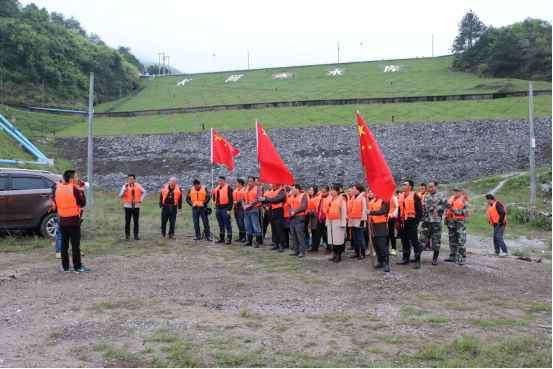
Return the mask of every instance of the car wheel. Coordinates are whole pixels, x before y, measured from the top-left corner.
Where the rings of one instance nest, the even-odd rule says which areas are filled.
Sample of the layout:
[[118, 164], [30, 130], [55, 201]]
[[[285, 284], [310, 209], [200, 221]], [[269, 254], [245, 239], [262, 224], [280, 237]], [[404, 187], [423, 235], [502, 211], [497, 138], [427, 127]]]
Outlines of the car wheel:
[[58, 228], [58, 214], [54, 213], [53, 214], [49, 214], [45, 216], [41, 222], [39, 230], [41, 235], [46, 238], [55, 238]]

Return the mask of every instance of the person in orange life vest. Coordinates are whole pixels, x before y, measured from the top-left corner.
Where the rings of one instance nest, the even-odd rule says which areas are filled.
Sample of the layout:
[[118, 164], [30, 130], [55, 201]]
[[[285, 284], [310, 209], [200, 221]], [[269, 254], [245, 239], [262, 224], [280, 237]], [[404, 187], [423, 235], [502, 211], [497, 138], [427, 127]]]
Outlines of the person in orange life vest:
[[[356, 248], [354, 244], [355, 243], [350, 230], [349, 224], [347, 227], [346, 225], [346, 242], [349, 241], [350, 243], [350, 247], [349, 245], [348, 250], [356, 250]], [[350, 185], [347, 191], [347, 201], [348, 219], [349, 217], [349, 210], [350, 212], [352, 198], [354, 198], [353, 189], [354, 185]]]
[[205, 186], [202, 186], [199, 180], [195, 179], [193, 181], [193, 187], [188, 192], [186, 199], [187, 203], [192, 207], [192, 213], [195, 232], [195, 236], [194, 240], [199, 240], [202, 234], [200, 231], [199, 219], [201, 217], [204, 228], [204, 231], [207, 241], [212, 242], [208, 216], [205, 210], [210, 201], [210, 196], [208, 195], [208, 191]]
[[348, 222], [348, 224], [352, 232], [352, 237], [354, 241], [355, 248], [355, 252], [350, 258], [355, 258], [364, 259], [365, 255], [364, 249], [366, 246], [364, 236], [364, 230], [367, 219], [367, 199], [365, 195], [365, 185], [358, 183], [353, 186], [352, 192], [354, 196], [351, 198], [349, 212], [350, 216]]
[[[57, 230], [54, 244], [55, 246], [55, 256], [57, 259], [61, 259], [61, 239], [60, 222], [59, 224], [60, 218], [58, 214]], [[56, 191], [58, 184], [66, 184], [62, 176], [62, 179], [51, 186], [51, 200], [52, 204], [55, 204], [55, 199]], [[78, 180], [78, 185], [80, 190], [85, 190], [89, 188], [89, 183]], [[81, 256], [84, 256], [84, 254], [81, 250]], [[81, 224], [83, 220], [81, 217]], [[82, 216], [82, 209], [81, 214]]]
[[318, 253], [318, 249], [321, 243], [321, 238], [325, 244], [327, 243], [326, 226], [326, 216], [323, 212], [323, 205], [324, 201], [329, 195], [329, 185], [323, 185], [319, 193], [315, 198], [311, 215], [311, 219], [316, 220], [316, 229], [313, 231], [312, 229], [312, 244], [311, 248], [308, 252]]
[[243, 246], [252, 246], [254, 233], [256, 237], [256, 241], [253, 248], [259, 248], [262, 241], [262, 236], [259, 224], [259, 217], [261, 213], [261, 192], [260, 187], [255, 185], [255, 177], [251, 176], [248, 179], [248, 186], [242, 199], [242, 203], [245, 213], [245, 223], [247, 235], [247, 241]]
[[[263, 206], [262, 206], [260, 210], [260, 216], [259, 220], [260, 224], [260, 228], [262, 232], [261, 245], [263, 245], [263, 240], [264, 238], [268, 238], [266, 234], [267, 229], [269, 225], [269, 222], [268, 213]], [[261, 185], [259, 177], [255, 177], [255, 185], [260, 187], [260, 191], [262, 197], [265, 191], [263, 186]]]
[[[220, 176], [218, 180], [219, 185], [212, 190], [213, 199], [216, 205], [216, 216], [220, 231], [220, 238], [214, 243], [220, 243], [231, 244], [232, 240], [232, 227], [230, 215], [233, 207], [233, 190], [231, 186], [226, 183], [226, 179], [224, 176]], [[227, 239], [225, 243], [225, 229], [226, 227]]]
[[395, 264], [402, 265], [409, 264], [410, 250], [410, 244], [412, 245], [415, 252], [415, 264], [414, 269], [420, 269], [420, 260], [421, 248], [418, 239], [418, 225], [422, 217], [423, 212], [421, 200], [417, 193], [412, 191], [414, 184], [412, 180], [405, 180], [402, 185], [403, 193], [398, 200], [399, 210], [399, 215], [398, 220], [401, 233], [401, 237], [403, 253], [403, 260]]
[[246, 232], [244, 220], [244, 210], [242, 206], [241, 200], [244, 194], [244, 189], [245, 191], [244, 184], [245, 184], [244, 179], [238, 178], [236, 182], [237, 189], [233, 191], [234, 216], [236, 221], [239, 233], [239, 237], [234, 241], [239, 242], [246, 242]]
[[[262, 200], [262, 204], [261, 206], [265, 213], [264, 218], [266, 215], [267, 219], [267, 223], [268, 222], [270, 226], [271, 224], [269, 216], [269, 209], [268, 204], [267, 204]], [[262, 194], [262, 198], [272, 193], [274, 188], [273, 184], [268, 184], [268, 189], [269, 190], [265, 191], [261, 187]], [[275, 233], [271, 225], [272, 237], [271, 243], [270, 245], [274, 247], [269, 250], [275, 250]], [[264, 231], [263, 229], [264, 223], [259, 226], [262, 227], [262, 233], [266, 232], [266, 227]], [[278, 244], [276, 247], [278, 248]]]
[[175, 177], [171, 177], [169, 183], [164, 186], [164, 187], [160, 192], [160, 196], [159, 205], [162, 210], [161, 217], [161, 238], [165, 237], [166, 233], [166, 226], [168, 220], [170, 224], [169, 231], [169, 238], [174, 239], [175, 221], [176, 223], [177, 212], [182, 210], [182, 193], [180, 187], [176, 184], [177, 180]]
[[323, 210], [326, 216], [327, 238], [328, 242], [332, 247], [334, 254], [332, 258], [328, 259], [331, 262], [340, 262], [342, 253], [345, 251], [345, 229], [348, 221], [347, 216], [347, 202], [340, 191], [340, 185], [335, 184], [330, 188], [330, 193], [323, 205]]
[[384, 202], [369, 189], [369, 197], [371, 199], [368, 205], [367, 215], [369, 216], [369, 225], [371, 228], [372, 240], [378, 259], [378, 264], [374, 267], [379, 268], [383, 268], [385, 272], [389, 272], [389, 261], [388, 238], [389, 231], [388, 230], [388, 218], [390, 211], [390, 202]]
[[[308, 194], [308, 212], [306, 215], [305, 239], [305, 246], [307, 250], [311, 245], [311, 236], [314, 236], [316, 227], [316, 220], [313, 216], [313, 208], [315, 199], [318, 195], [318, 186], [314, 185], [310, 187]], [[310, 233], [311, 230], [311, 235]]]
[[444, 206], [447, 210], [444, 224], [448, 227], [449, 244], [450, 248], [450, 256], [443, 261], [450, 262], [455, 262], [460, 266], [464, 265], [466, 258], [466, 218], [470, 210], [470, 206], [467, 196], [463, 195], [463, 188], [457, 185], [454, 189], [454, 196], [450, 197], [444, 204]]
[[283, 227], [285, 235], [285, 244], [284, 248], [289, 248], [290, 234], [290, 228], [291, 223], [287, 205], [286, 205], [289, 199], [292, 195], [291, 190], [289, 186], [284, 186], [284, 189], [286, 193], [286, 201], [284, 205], [284, 218]]
[[140, 205], [144, 199], [147, 193], [136, 181], [136, 176], [133, 174], [128, 174], [128, 182], [123, 186], [119, 195], [124, 200], [125, 218], [125, 240], [129, 242], [130, 236], [130, 222], [132, 217], [134, 225], [134, 240], [139, 240], [140, 239], [138, 235], [139, 231], [139, 215]]
[[287, 194], [284, 188], [281, 184], [272, 184], [272, 189], [264, 194], [260, 199], [266, 206], [268, 210], [274, 244], [270, 250], [278, 250], [281, 254], [284, 250], [286, 240], [284, 230], [284, 206], [287, 206]]
[[509, 254], [505, 243], [503, 239], [503, 235], [504, 229], [506, 225], [506, 213], [504, 205], [500, 201], [496, 200], [493, 195], [489, 194], [486, 197], [486, 201], [489, 206], [487, 212], [489, 219], [490, 224], [494, 227], [494, 254], [502, 256], [509, 256]]
[[305, 255], [305, 234], [306, 218], [308, 203], [308, 199], [305, 193], [299, 184], [294, 184], [291, 189], [292, 195], [288, 201], [288, 212], [290, 215], [290, 220], [291, 226], [290, 228], [291, 236], [294, 252], [289, 254], [289, 256], [296, 256], [302, 259]]
[[391, 199], [389, 203], [390, 211], [388, 218], [388, 234], [389, 242], [391, 243], [392, 249], [390, 253], [392, 255], [396, 255], [396, 235], [395, 237], [396, 220], [398, 216], [398, 198], [394, 192]]
[[81, 229], [81, 207], [86, 206], [86, 199], [83, 192], [78, 187], [78, 178], [75, 170], [67, 170], [63, 176], [65, 184], [58, 184], [56, 191], [56, 205], [58, 213], [60, 217], [60, 229], [62, 238], [61, 245], [62, 267], [62, 272], [69, 272], [69, 257], [68, 253], [69, 243], [71, 239], [73, 264], [75, 273], [86, 273], [90, 271], [82, 265], [80, 249]]

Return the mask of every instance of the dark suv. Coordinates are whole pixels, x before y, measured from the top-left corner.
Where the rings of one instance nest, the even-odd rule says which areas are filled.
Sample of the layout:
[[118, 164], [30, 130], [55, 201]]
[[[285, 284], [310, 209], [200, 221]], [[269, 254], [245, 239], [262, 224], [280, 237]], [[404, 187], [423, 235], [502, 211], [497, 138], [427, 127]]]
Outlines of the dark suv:
[[51, 194], [51, 188], [54, 182], [61, 180], [62, 176], [47, 171], [20, 169], [0, 168], [0, 229], [31, 229], [38, 230], [43, 237], [51, 238], [55, 237], [57, 230], [57, 212], [49, 210], [51, 206], [50, 198]]

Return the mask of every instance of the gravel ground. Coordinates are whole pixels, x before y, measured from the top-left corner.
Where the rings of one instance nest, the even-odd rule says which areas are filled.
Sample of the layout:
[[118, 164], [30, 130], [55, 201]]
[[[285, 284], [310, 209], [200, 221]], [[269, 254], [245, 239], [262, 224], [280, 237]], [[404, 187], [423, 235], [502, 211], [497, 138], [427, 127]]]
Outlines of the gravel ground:
[[[491, 238], [468, 236], [467, 264], [463, 267], [441, 261], [449, 254], [446, 244], [438, 266], [431, 266], [431, 253], [423, 254], [421, 270], [391, 264], [391, 274], [372, 270], [370, 258], [361, 261], [347, 258], [340, 264], [329, 263], [322, 253], [299, 260], [269, 251], [267, 244], [258, 250], [237, 245], [222, 247], [208, 243], [191, 246], [188, 237], [177, 239], [165, 252], [150, 238], [138, 242], [149, 251], [145, 254], [108, 255], [85, 255], [84, 263], [92, 272], [85, 275], [61, 273], [59, 261], [42, 254], [3, 254], [0, 275], [0, 365], [12, 367], [123, 367], [153, 365], [171, 341], [155, 339], [155, 334], [164, 330], [202, 346], [204, 360], [212, 365], [234, 366], [217, 359], [216, 350], [264, 350], [267, 359], [281, 360], [284, 350], [296, 350], [322, 356], [334, 351], [346, 355], [364, 345], [359, 340], [367, 339], [375, 353], [374, 360], [387, 360], [400, 354], [409, 355], [417, 352], [417, 342], [463, 336], [546, 335], [551, 338], [550, 330], [537, 327], [538, 324], [551, 325], [551, 260], [533, 257], [528, 261], [513, 257], [501, 258], [489, 254]], [[536, 303], [543, 303], [546, 309], [534, 309], [526, 324], [477, 325], [471, 319], [521, 318]], [[546, 248], [538, 240], [507, 241], [511, 250], [529, 246]], [[98, 346], [102, 341], [119, 351], [118, 355]], [[431, 317], [439, 317], [441, 321], [432, 323]]]

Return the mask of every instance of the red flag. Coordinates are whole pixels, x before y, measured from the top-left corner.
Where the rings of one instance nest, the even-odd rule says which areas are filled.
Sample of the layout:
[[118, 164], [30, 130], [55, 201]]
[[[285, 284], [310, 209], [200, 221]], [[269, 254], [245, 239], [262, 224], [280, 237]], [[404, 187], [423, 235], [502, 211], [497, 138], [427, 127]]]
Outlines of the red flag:
[[265, 183], [269, 183], [290, 185], [294, 184], [294, 179], [293, 177], [283, 162], [271, 141], [260, 123], [256, 119], [256, 129], [257, 143], [258, 161], [260, 165], [260, 182]]
[[385, 160], [372, 134], [357, 111], [358, 126], [360, 138], [361, 160], [365, 170], [368, 184], [372, 192], [373, 192], [385, 202], [390, 200], [396, 187], [395, 182], [392, 176]]
[[215, 131], [211, 128], [212, 134], [211, 142], [212, 154], [212, 164], [218, 163], [228, 165], [227, 171], [231, 171], [234, 167], [233, 160], [233, 156], [237, 156], [240, 152], [231, 145]]

